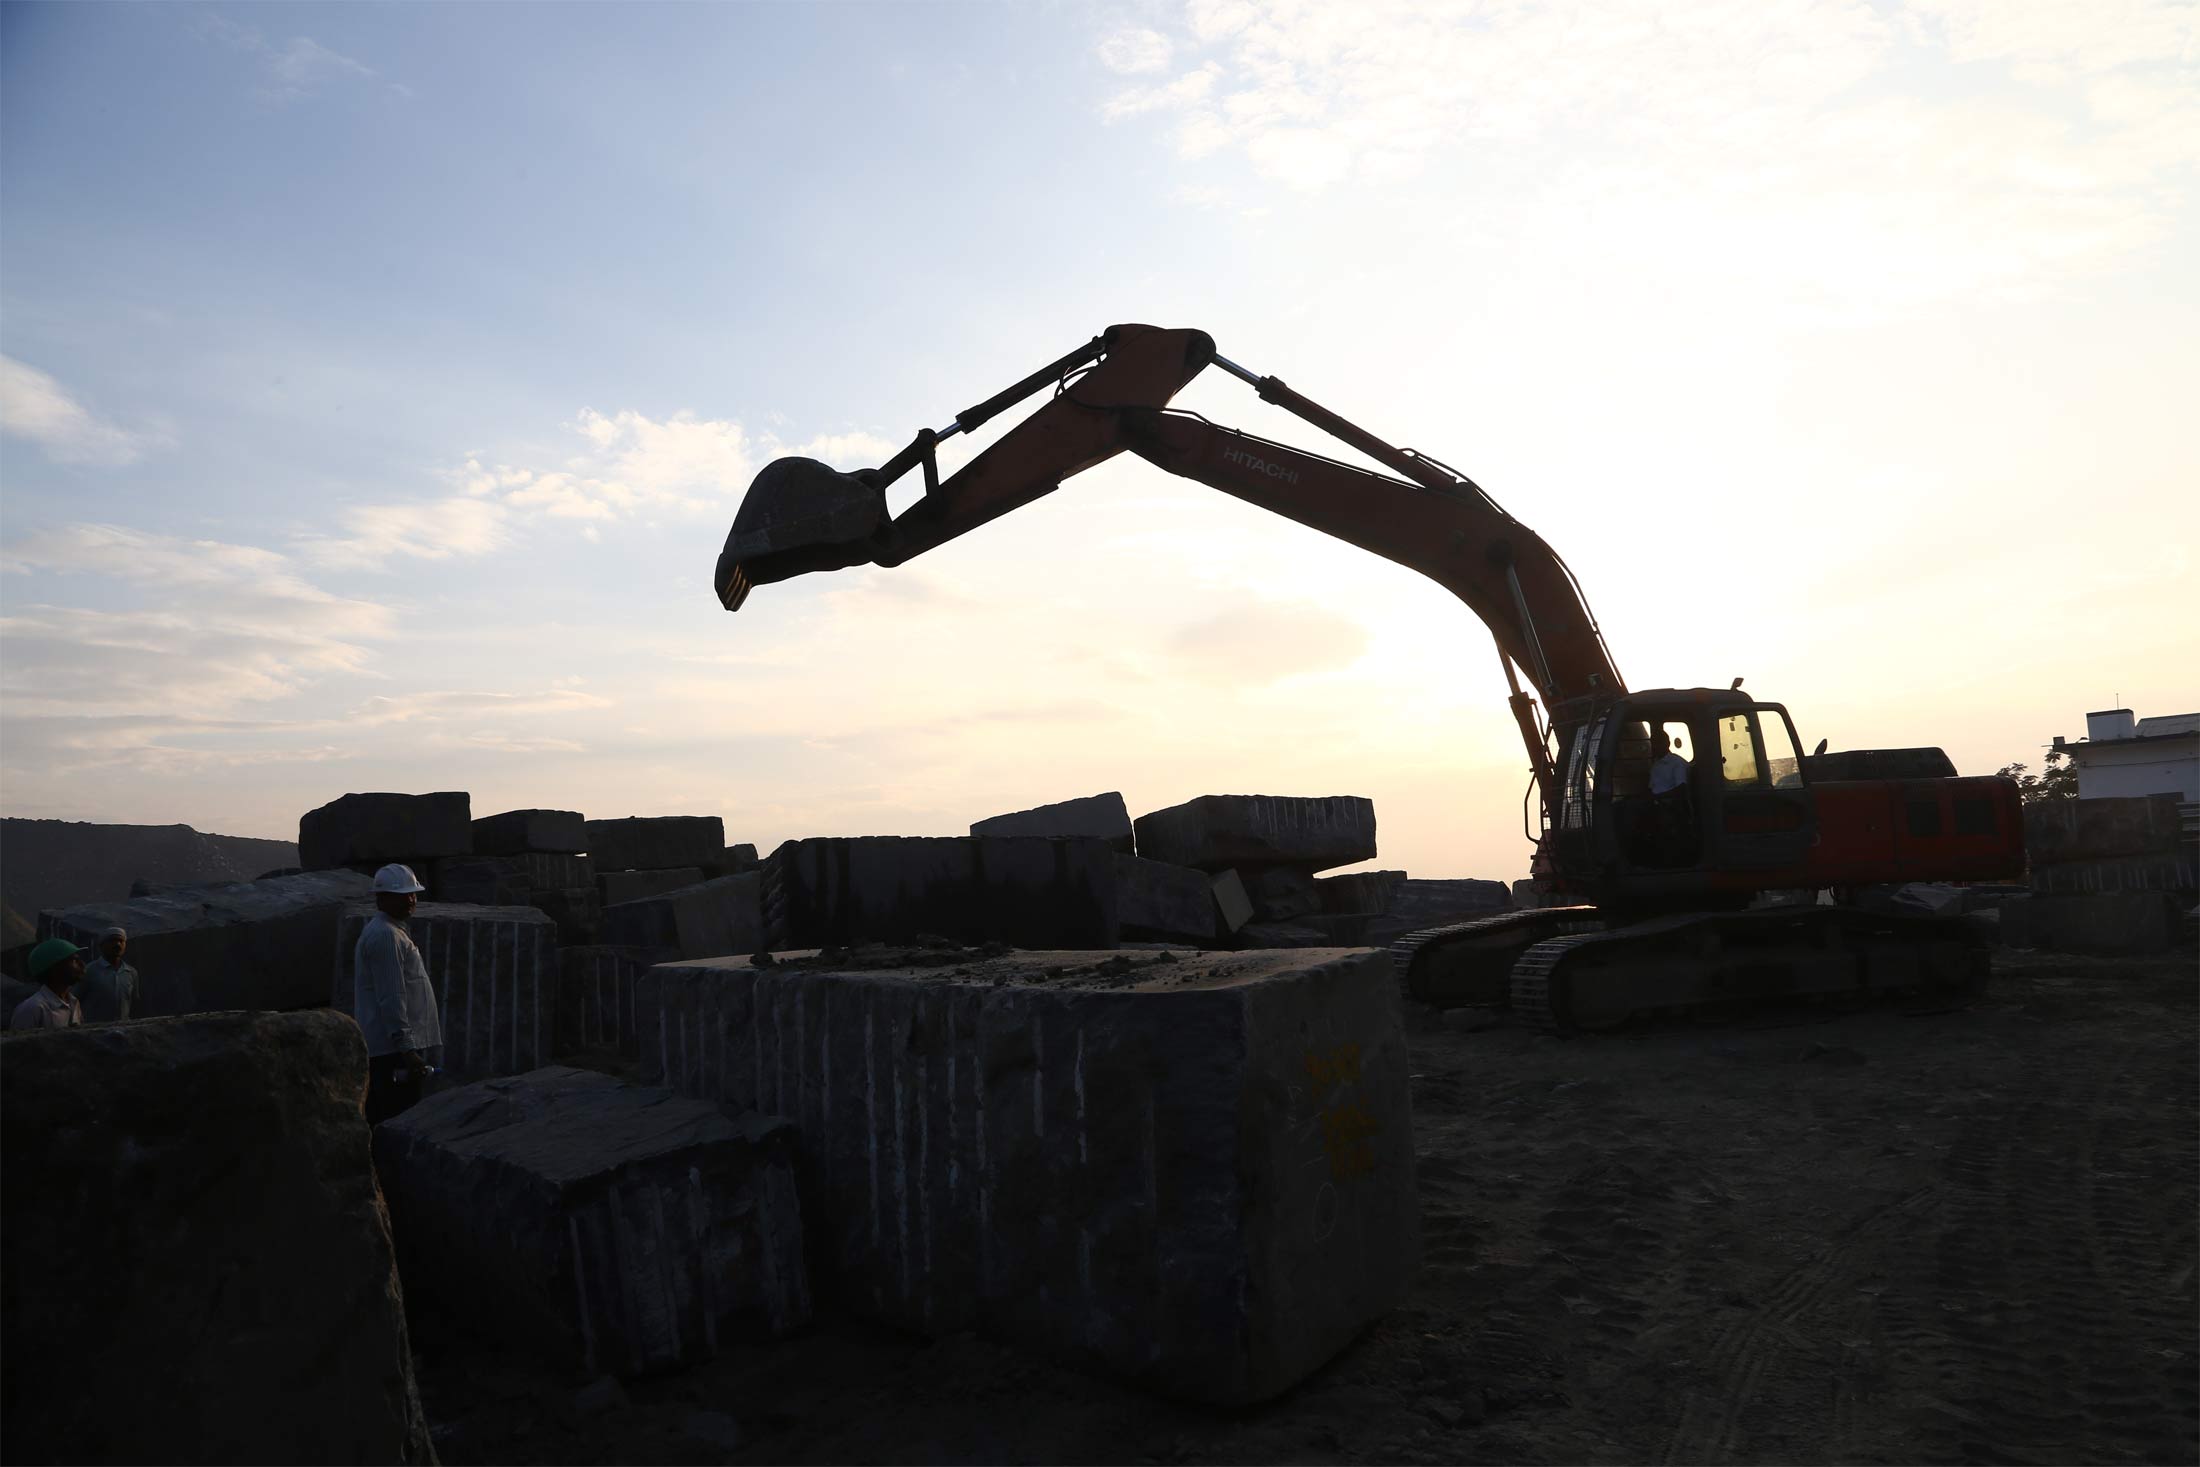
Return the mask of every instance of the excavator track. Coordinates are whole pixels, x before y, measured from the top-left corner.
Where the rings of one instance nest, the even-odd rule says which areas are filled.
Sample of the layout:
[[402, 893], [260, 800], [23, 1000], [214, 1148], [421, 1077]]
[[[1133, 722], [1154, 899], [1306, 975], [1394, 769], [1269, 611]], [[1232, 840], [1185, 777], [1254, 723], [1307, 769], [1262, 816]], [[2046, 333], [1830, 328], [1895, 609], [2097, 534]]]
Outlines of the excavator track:
[[1538, 942], [1585, 921], [1595, 923], [1595, 908], [1577, 906], [1518, 910], [1416, 931], [1397, 939], [1388, 950], [1403, 993], [1417, 1001], [1441, 1005], [1504, 1005], [1507, 1001], [1507, 978], [1514, 956]]
[[1785, 1001], [1849, 1002], [1896, 995], [1940, 1008], [1965, 1001], [1976, 992], [1991, 958], [1984, 937], [1962, 919], [1825, 907], [1666, 916], [1606, 931], [1570, 933], [1535, 942], [1513, 962], [1509, 984], [1510, 1005], [1524, 1025], [1556, 1035], [1612, 1028], [1636, 1019]]

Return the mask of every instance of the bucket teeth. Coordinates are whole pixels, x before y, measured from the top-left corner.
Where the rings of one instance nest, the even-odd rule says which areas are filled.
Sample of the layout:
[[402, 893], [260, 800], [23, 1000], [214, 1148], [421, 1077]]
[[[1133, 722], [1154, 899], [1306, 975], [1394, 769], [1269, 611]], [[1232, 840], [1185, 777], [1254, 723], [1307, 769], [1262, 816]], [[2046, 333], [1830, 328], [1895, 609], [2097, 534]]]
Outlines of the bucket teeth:
[[752, 587], [806, 571], [860, 563], [870, 558], [866, 547], [887, 517], [883, 492], [858, 478], [806, 457], [777, 458], [757, 474], [743, 499], [717, 564], [714, 585], [725, 609], [737, 611]]

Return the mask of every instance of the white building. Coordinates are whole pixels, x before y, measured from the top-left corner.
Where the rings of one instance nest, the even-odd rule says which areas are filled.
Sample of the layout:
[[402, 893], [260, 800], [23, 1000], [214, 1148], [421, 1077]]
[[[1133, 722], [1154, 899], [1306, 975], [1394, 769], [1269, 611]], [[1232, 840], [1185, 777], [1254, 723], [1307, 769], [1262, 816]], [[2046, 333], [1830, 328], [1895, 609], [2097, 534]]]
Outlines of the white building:
[[2070, 756], [2076, 767], [2080, 799], [2174, 793], [2185, 803], [2200, 801], [2200, 712], [2136, 719], [2129, 708], [2087, 713], [2088, 736], [2083, 740], [2069, 744], [2058, 734], [2052, 748]]

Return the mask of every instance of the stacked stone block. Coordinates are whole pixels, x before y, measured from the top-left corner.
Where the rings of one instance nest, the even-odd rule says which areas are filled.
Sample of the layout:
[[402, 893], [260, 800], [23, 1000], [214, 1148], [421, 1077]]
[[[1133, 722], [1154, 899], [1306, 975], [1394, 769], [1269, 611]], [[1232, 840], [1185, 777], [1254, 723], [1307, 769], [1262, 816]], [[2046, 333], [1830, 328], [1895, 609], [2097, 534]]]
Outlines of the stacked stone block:
[[472, 854], [474, 847], [469, 795], [461, 791], [426, 794], [352, 793], [306, 813], [299, 822], [299, 865], [307, 871], [342, 868], [371, 873], [380, 865], [396, 862], [410, 866], [425, 884], [438, 859]]
[[761, 872], [751, 872], [707, 880], [605, 907], [604, 934], [608, 943], [631, 948], [656, 949], [687, 958], [752, 954], [765, 945], [760, 906]]
[[898, 942], [934, 934], [967, 942], [997, 941], [1023, 947], [1111, 947], [1118, 939], [1119, 923], [1114, 849], [1099, 840], [1026, 837], [866, 837], [789, 840], [774, 852], [763, 873], [764, 944], [771, 947], [817, 947], [865, 941]]
[[1273, 1396], [1313, 1370], [1401, 1297], [1417, 1266], [1418, 1233], [1406, 1059], [1395, 983], [1382, 954], [1322, 951], [1136, 960], [1108, 952], [1029, 952], [935, 969], [835, 970], [828, 960], [760, 967], [738, 960], [658, 965], [642, 977], [643, 1076], [685, 1094], [787, 1116], [799, 1125], [805, 1208], [812, 1216], [813, 1266], [829, 1268], [850, 1306], [897, 1326], [935, 1334], [975, 1329], [1192, 1399], [1239, 1405]]
[[2176, 794], [2035, 802], [2023, 810], [2031, 896], [2018, 913], [2004, 912], [2004, 940], [2017, 945], [2090, 953], [2139, 953], [2161, 951], [2174, 944], [2182, 930], [2181, 914], [2194, 906], [2200, 853], [2184, 828]]
[[677, 951], [661, 948], [594, 945], [562, 948], [559, 953], [560, 982], [557, 1006], [556, 1052], [563, 1055], [589, 1049], [609, 1049], [631, 1059], [638, 1053], [635, 1003], [639, 976], [656, 963], [681, 957]]
[[[1141, 816], [1134, 826], [1140, 856], [1197, 869], [1216, 878], [1222, 930], [1244, 947], [1316, 946], [1332, 939], [1322, 926], [1304, 920], [1324, 911], [1323, 896], [1315, 872], [1368, 859], [1376, 854], [1376, 828], [1372, 802], [1362, 797], [1296, 797], [1211, 795]], [[1227, 876], [1238, 890], [1226, 890], [1219, 882]]]

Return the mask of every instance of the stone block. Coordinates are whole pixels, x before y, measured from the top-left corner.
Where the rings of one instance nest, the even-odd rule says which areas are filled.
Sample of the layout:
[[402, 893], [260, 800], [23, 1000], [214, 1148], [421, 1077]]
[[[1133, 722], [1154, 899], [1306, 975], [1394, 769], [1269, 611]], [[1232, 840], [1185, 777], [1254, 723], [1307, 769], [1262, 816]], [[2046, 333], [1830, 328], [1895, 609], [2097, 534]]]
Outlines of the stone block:
[[536, 890], [528, 903], [552, 918], [560, 945], [585, 945], [600, 941], [603, 907], [597, 888], [590, 886], [558, 890]]
[[761, 873], [750, 872], [689, 885], [669, 892], [605, 906], [602, 933], [607, 944], [666, 950], [684, 957], [744, 956], [765, 946], [760, 907]]
[[1390, 912], [1370, 922], [1363, 938], [1370, 946], [1386, 946], [1406, 934], [1428, 928], [1477, 919], [1513, 909], [1513, 894], [1503, 881], [1475, 879], [1421, 880], [1409, 879], [1397, 884]]
[[1200, 871], [1119, 853], [1114, 858], [1118, 919], [1123, 933], [1147, 937], [1209, 943], [1217, 936], [1217, 912], [1210, 878]]
[[1084, 838], [1101, 840], [1120, 853], [1129, 854], [1134, 851], [1134, 831], [1124, 798], [1119, 792], [1110, 792], [983, 819], [970, 826], [971, 836]]
[[1398, 888], [1407, 878], [1405, 871], [1364, 871], [1316, 879], [1321, 912], [1337, 914], [1383, 914], [1390, 910]]
[[700, 1362], [727, 1345], [782, 1335], [808, 1320], [810, 1304], [789, 1122], [754, 1115], [730, 1116], [715, 1104], [630, 1085], [603, 1074], [557, 1066], [444, 1091], [375, 1128], [373, 1151], [407, 1277], [425, 1281], [473, 1326], [581, 1369], [629, 1377]]
[[586, 821], [587, 850], [598, 872], [621, 870], [655, 870], [713, 865], [722, 858], [726, 844], [721, 817], [667, 816]]
[[509, 811], [473, 820], [473, 852], [488, 855], [514, 855], [534, 852], [576, 854], [587, 850], [587, 836], [583, 814], [573, 811], [528, 809]]
[[1320, 910], [1321, 896], [1311, 872], [1303, 867], [1278, 866], [1261, 868], [1238, 868], [1257, 921], [1286, 921]]
[[557, 1009], [557, 1053], [562, 1055], [585, 1049], [611, 1049], [630, 1058], [638, 1054], [635, 1003], [637, 983], [641, 973], [658, 962], [676, 959], [681, 955], [674, 950], [600, 945], [564, 946], [559, 951], [560, 987]]
[[1381, 916], [1376, 913], [1313, 913], [1294, 919], [1292, 925], [1310, 929], [1320, 935], [1320, 946], [1349, 947], [1372, 945], [1368, 942], [1369, 926]]
[[431, 872], [416, 872], [436, 900], [479, 905], [528, 905], [534, 886], [516, 860], [508, 857], [446, 857], [435, 862]]
[[2029, 875], [2030, 889], [2041, 893], [2074, 895], [2123, 892], [2192, 892], [2200, 881], [2200, 871], [2189, 853], [2179, 851], [2107, 860], [2077, 861], [2033, 865]]
[[[0, 1141], [7, 1181], [0, 1193], [0, 1355], [0, 1455], [10, 1462], [433, 1462], [412, 1372], [402, 1293], [362, 1115], [367, 1060], [358, 1029], [345, 1017], [323, 1010], [292, 1014], [230, 1013], [14, 1034], [0, 1040]], [[110, 1391], [90, 1383], [105, 1368], [117, 1384]]]
[[2170, 856], [2191, 845], [2182, 835], [2178, 795], [2163, 794], [2139, 797], [2115, 797], [2038, 802], [2024, 807], [2023, 820], [2026, 850], [2032, 865], [2105, 861], [2138, 856]]
[[2138, 955], [2164, 952], [2176, 944], [2182, 929], [2182, 916], [2191, 899], [2160, 892], [2123, 892], [2079, 895], [2034, 895], [2022, 905], [2022, 914], [2015, 931], [2009, 931], [2010, 905], [2001, 908], [2006, 943], [2076, 953], [2107, 955]]
[[725, 847], [722, 858], [713, 874], [722, 875], [734, 874], [757, 869], [762, 865], [757, 848], [753, 843], [738, 843]]
[[700, 883], [705, 879], [704, 872], [695, 866], [664, 870], [606, 871], [598, 874], [597, 883], [603, 904], [607, 907], [675, 890]]
[[1328, 946], [1323, 930], [1296, 922], [1255, 920], [1242, 926], [1235, 935], [1238, 944], [1247, 949], [1298, 949]]
[[39, 933], [94, 947], [105, 928], [117, 924], [130, 933], [129, 960], [140, 973], [140, 1018], [234, 1009], [273, 1010], [312, 1007], [327, 1001], [331, 955], [346, 906], [370, 898], [371, 880], [351, 871], [324, 870], [251, 882], [166, 887], [126, 901], [94, 903], [41, 914]]
[[[444, 1039], [442, 1066], [453, 1078], [472, 1079], [526, 1072], [549, 1062], [555, 1038], [559, 971], [554, 924], [549, 916], [531, 907], [420, 903], [409, 922], [410, 935], [420, 950], [437, 998]], [[344, 913], [335, 944], [335, 981], [326, 996], [333, 1007], [346, 1014], [355, 1013], [355, 947], [373, 908], [355, 906]]]
[[473, 852], [470, 798], [465, 792], [443, 792], [427, 794], [351, 793], [301, 816], [299, 828], [300, 865], [308, 870], [375, 865], [392, 861], [414, 863]]
[[1210, 795], [1142, 816], [1135, 823], [1137, 852], [1151, 859], [1213, 871], [1233, 867], [1291, 864], [1317, 870], [1369, 859], [1376, 855], [1376, 822], [1372, 801], [1362, 797], [1291, 797], [1244, 795]]
[[655, 966], [641, 982], [642, 1077], [690, 1095], [786, 1116], [797, 1124], [814, 1268], [832, 1270], [840, 1297], [858, 1312], [929, 1335], [976, 1330], [1190, 1399], [1237, 1405], [1272, 1397], [1317, 1367], [1401, 1298], [1417, 1269], [1419, 1218], [1400, 1004], [1386, 957], [1375, 953], [1212, 953], [1170, 958], [1103, 951], [1019, 953], [934, 968], [836, 969], [827, 957], [758, 967], [736, 959]]
[[1253, 918], [1253, 908], [1240, 875], [1236, 870], [1225, 870], [1214, 875], [1210, 883], [1218, 918], [1224, 933], [1235, 933]]
[[773, 948], [839, 945], [861, 941], [905, 941], [927, 933], [972, 942], [995, 940], [1026, 947], [1108, 947], [1116, 941], [1118, 925], [1114, 851], [1099, 841], [1021, 837], [865, 837], [808, 839], [785, 842], [771, 857], [763, 874], [766, 930]]

